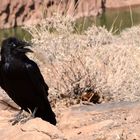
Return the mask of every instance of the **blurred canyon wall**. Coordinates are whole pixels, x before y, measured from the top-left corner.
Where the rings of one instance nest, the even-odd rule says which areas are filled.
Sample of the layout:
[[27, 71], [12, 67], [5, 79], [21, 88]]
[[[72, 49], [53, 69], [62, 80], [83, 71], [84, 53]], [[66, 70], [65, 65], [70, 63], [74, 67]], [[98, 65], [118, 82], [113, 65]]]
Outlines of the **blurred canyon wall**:
[[47, 16], [51, 16], [54, 10], [55, 11], [65, 14], [66, 13], [75, 17], [76, 18], [78, 18], [84, 16], [96, 16], [100, 14], [101, 14], [105, 7], [106, 8], [117, 8], [129, 6], [134, 5], [140, 5], [140, 0], [0, 0], [1, 4], [0, 5], [0, 29], [24, 25], [27, 24], [34, 24], [38, 23], [41, 19]]

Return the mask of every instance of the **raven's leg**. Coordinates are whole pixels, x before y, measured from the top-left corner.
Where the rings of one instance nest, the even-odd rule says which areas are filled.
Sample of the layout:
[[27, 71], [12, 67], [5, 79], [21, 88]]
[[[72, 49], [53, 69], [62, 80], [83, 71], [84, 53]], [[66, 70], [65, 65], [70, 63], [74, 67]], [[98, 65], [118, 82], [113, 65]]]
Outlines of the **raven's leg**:
[[23, 123], [25, 123], [29, 120], [35, 118], [35, 115], [37, 111], [38, 107], [34, 107], [36, 108], [32, 111], [34, 112], [32, 114], [30, 110], [30, 114], [27, 116], [25, 117], [27, 118], [22, 118], [20, 122]]
[[32, 114], [32, 117], [35, 118], [35, 115], [37, 111], [38, 107], [35, 107], [35, 108]]
[[23, 112], [23, 109], [21, 109], [19, 113], [16, 115], [15, 114], [15, 118], [14, 118], [9, 121], [13, 123], [11, 124], [14, 125], [20, 122], [23, 123], [25, 123], [29, 120], [36, 117], [35, 116], [35, 115], [37, 111], [38, 107], [34, 107], [36, 108], [32, 111], [34, 112], [32, 114], [30, 110], [29, 112], [31, 113]]

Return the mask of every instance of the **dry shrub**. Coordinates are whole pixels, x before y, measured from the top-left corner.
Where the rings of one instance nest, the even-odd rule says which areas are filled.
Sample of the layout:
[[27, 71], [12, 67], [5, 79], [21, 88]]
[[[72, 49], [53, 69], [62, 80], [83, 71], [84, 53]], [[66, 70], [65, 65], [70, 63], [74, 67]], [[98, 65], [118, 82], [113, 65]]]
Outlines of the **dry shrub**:
[[[95, 103], [99, 102], [120, 101], [125, 101], [134, 101], [140, 99], [140, 60], [140, 50], [137, 41], [139, 41], [137, 33], [133, 38], [130, 32], [124, 32], [120, 35], [114, 36], [104, 28], [93, 26], [91, 27], [81, 35], [74, 33], [74, 24], [73, 19], [69, 17], [60, 16], [54, 15], [56, 16], [43, 20], [38, 26], [26, 27], [26, 29], [32, 34], [33, 38], [32, 41], [34, 45], [34, 50], [36, 51], [33, 57], [39, 63], [41, 67], [46, 80], [51, 90], [49, 90], [51, 99], [57, 103], [62, 101], [67, 105], [78, 103], [80, 102], [81, 98], [84, 98], [89, 96], [88, 101], [94, 101], [89, 99], [97, 94]], [[135, 27], [129, 31], [137, 32], [137, 28], [136, 30]], [[133, 40], [133, 43], [126, 43], [127, 41], [130, 42]], [[127, 37], [126, 40], [125, 33]]]
[[122, 44], [130, 45], [130, 44], [137, 47], [138, 46], [140, 46], [140, 38], [139, 40], [140, 34], [140, 26], [135, 26], [131, 28], [128, 28], [121, 32], [123, 33], [120, 34], [119, 41], [120, 42], [124, 43]]

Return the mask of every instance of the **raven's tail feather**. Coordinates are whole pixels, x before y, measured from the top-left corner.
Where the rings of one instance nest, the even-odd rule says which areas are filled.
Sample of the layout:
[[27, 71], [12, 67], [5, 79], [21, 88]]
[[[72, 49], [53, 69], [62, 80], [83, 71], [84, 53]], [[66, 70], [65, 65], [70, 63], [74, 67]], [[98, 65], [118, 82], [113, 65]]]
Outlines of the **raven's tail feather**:
[[42, 117], [42, 119], [47, 121], [54, 125], [56, 125], [56, 120], [54, 112], [52, 110], [52, 112], [42, 115], [41, 119]]
[[44, 120], [49, 122], [54, 125], [56, 125], [57, 121], [56, 123], [56, 117], [54, 112], [53, 112], [49, 102], [48, 99], [45, 101], [45, 104], [43, 104], [38, 108], [36, 113], [35, 116], [38, 117], [42, 118]]

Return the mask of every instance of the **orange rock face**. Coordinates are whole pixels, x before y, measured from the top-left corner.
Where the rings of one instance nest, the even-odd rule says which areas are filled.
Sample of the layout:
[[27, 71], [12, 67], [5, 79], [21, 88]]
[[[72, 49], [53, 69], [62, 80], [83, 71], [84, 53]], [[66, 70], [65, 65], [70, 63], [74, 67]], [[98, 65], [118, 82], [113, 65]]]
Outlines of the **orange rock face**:
[[57, 0], [44, 0], [46, 1], [38, 0], [1, 0], [0, 9], [0, 28], [6, 28], [24, 25], [27, 24], [35, 24], [39, 22], [42, 18], [47, 16], [51, 16], [52, 12], [54, 11], [59, 12], [63, 14], [66, 13], [73, 16], [77, 18], [84, 16], [95, 16], [101, 13], [104, 7], [111, 8], [115, 8], [133, 5], [137, 5], [140, 4], [140, 1], [138, 0], [91, 0], [63, 0], [65, 1]]

